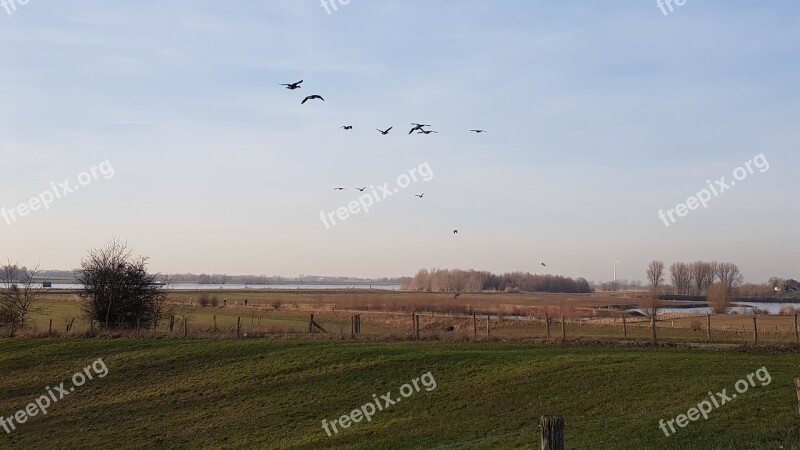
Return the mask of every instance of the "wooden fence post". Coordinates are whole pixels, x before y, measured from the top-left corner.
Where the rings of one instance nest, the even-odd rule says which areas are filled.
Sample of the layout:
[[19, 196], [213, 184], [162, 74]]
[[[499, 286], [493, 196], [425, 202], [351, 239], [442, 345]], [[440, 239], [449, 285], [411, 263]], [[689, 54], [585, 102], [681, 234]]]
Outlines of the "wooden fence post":
[[174, 315], [170, 315], [170, 319], [169, 330], [171, 334], [173, 332], [174, 324]]
[[310, 314], [309, 329], [309, 333], [313, 333], [314, 313]]
[[657, 344], [656, 323], [656, 319], [655, 312], [651, 317], [652, 338], [652, 342], [653, 344]]
[[185, 316], [183, 322], [184, 337], [188, 337], [188, 330], [187, 323], [187, 319]]
[[240, 335], [240, 331], [241, 317], [237, 317], [237, 322], [236, 335], [237, 339]]
[[[476, 338], [477, 336], [477, 326], [476, 313], [473, 311], [472, 315], [473, 319], [473, 337]], [[796, 319], [796, 314], [795, 316], [795, 321]]]
[[416, 320], [415, 315], [416, 317], [416, 313], [415, 310], [412, 314], [411, 319], [412, 317], [412, 336], [415, 334], [416, 330]]
[[798, 326], [798, 315], [796, 312], [794, 315], [794, 326], [796, 338], [796, 343], [800, 345], [800, 329]]
[[141, 318], [137, 317], [136, 322], [136, 336], [140, 335], [139, 334], [140, 328], [140, 319]]
[[708, 341], [711, 341], [711, 313], [707, 314], [707, 337]]
[[624, 338], [627, 338], [627, 329], [626, 318], [624, 314], [622, 317], [623, 328]]
[[416, 314], [415, 318], [416, 338], [418, 341], [420, 338], [420, 316]]
[[550, 319], [548, 314], [546, 313], [546, 336], [549, 340], [550, 336]]
[[490, 315], [487, 315], [486, 332], [487, 338], [490, 337]]
[[216, 332], [217, 332], [217, 317], [215, 314], [213, 317], [213, 331]]
[[757, 320], [757, 316], [754, 316], [753, 319], [754, 333], [754, 337], [755, 345], [758, 345], [758, 335]]
[[565, 318], [566, 317], [562, 316], [561, 321], [562, 338], [565, 342], [566, 338], [565, 319]]
[[565, 445], [564, 432], [564, 427], [565, 423], [563, 417], [557, 417], [543, 416], [540, 418], [541, 436], [540, 446], [541, 450], [563, 450]]
[[49, 322], [49, 327], [48, 336], [49, 338], [52, 334], [52, 319], [50, 319]]
[[797, 392], [798, 406], [798, 412], [800, 415], [800, 378], [795, 378], [795, 383]]
[[94, 335], [94, 319], [90, 320], [90, 334], [93, 338]]

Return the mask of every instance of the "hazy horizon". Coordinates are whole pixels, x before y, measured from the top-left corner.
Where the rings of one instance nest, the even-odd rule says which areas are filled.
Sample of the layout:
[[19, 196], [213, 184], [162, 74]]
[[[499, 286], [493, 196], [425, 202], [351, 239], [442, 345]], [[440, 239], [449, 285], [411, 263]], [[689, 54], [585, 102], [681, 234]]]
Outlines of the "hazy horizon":
[[[618, 258], [617, 279], [644, 280], [647, 262], [711, 260], [737, 262], [746, 281], [761, 282], [772, 276], [800, 279], [800, 211], [792, 197], [799, 189], [800, 30], [795, 24], [800, 8], [795, 2], [689, 2], [664, 16], [654, 1], [556, 2], [507, 1], [373, 2], [353, 0], [328, 13], [319, 0], [256, 2], [177, 1], [146, 3], [34, 0], [8, 14], [0, 8], [0, 96], [0, 142], [6, 174], [0, 182], [0, 207], [9, 210], [95, 168], [91, 181], [48, 206], [9, 222], [0, 216], [1, 259], [54, 270], [76, 269], [86, 251], [119, 236], [135, 253], [150, 256], [150, 269], [160, 273], [323, 274], [369, 278], [412, 276], [422, 267], [558, 274], [601, 282], [612, 279], [612, 257]], [[329, 228], [319, 218], [363, 196], [355, 188], [396, 184], [398, 177], [427, 165], [430, 175]], [[753, 170], [728, 190], [667, 226], [657, 213], [674, 208], [724, 176], [760, 156], [769, 163], [767, 170]], [[430, 124], [439, 134], [407, 135], [411, 122]], [[302, 89], [291, 91], [278, 85], [303, 79]], [[326, 101], [299, 102], [310, 94], [321, 94]], [[375, 130], [395, 127], [384, 137]]]

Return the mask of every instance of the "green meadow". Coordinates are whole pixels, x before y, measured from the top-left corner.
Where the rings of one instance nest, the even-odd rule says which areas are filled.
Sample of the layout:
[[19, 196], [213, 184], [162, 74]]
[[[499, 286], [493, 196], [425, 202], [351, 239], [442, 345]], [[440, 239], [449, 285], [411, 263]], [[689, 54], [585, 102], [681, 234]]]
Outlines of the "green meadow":
[[[800, 418], [792, 380], [800, 374], [800, 355], [786, 351], [720, 351], [641, 347], [591, 347], [494, 343], [385, 343], [329, 340], [5, 339], [0, 341], [0, 415], [10, 416], [64, 380], [69, 385], [72, 375], [101, 357], [109, 369], [107, 377], [94, 379], [51, 406], [48, 414], [31, 417], [10, 434], [0, 433], [1, 448], [303, 448], [429, 448], [478, 440], [462, 448], [529, 448], [538, 441], [537, 419], [544, 414], [565, 416], [567, 448], [624, 448], [797, 448], [800, 443]], [[762, 367], [767, 369], [772, 381], [764, 387], [760, 383], [734, 400], [667, 438], [658, 427], [659, 419], [671, 419], [706, 398], [709, 391], [733, 390], [735, 382]], [[370, 422], [353, 423], [330, 438], [322, 428], [322, 419], [333, 420], [390, 391], [397, 398], [400, 386], [430, 371], [437, 388], [423, 389], [375, 414]]]

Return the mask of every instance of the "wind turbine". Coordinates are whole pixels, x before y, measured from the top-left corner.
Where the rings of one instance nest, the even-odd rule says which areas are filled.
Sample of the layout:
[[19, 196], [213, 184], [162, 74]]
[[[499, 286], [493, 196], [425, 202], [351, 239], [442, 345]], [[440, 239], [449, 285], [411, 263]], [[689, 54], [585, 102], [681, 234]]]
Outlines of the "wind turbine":
[[619, 263], [616, 257], [612, 257], [612, 260], [611, 260], [613, 268], [613, 284], [615, 287], [616, 289], [616, 265], [619, 264]]

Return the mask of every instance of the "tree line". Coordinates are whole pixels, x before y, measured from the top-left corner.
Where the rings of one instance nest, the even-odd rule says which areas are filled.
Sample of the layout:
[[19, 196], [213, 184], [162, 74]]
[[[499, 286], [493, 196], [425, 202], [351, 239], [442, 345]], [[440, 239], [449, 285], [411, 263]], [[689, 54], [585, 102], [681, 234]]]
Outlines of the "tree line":
[[696, 261], [691, 263], [677, 262], [670, 265], [669, 270], [671, 285], [665, 285], [666, 272], [664, 261], [653, 260], [649, 263], [646, 272], [647, 279], [654, 299], [660, 294], [671, 292], [675, 294], [705, 296], [713, 311], [719, 313], [724, 313], [730, 305], [733, 298], [743, 298], [758, 299], [771, 297], [786, 291], [800, 291], [800, 283], [791, 279], [787, 280], [775, 277], [770, 278], [768, 282], [759, 284], [751, 283], [744, 283], [744, 278], [739, 268], [734, 262]]
[[587, 280], [581, 277], [576, 279], [557, 275], [542, 275], [525, 272], [515, 272], [499, 274], [494, 274], [487, 271], [452, 269], [420, 269], [416, 275], [403, 284], [403, 289], [415, 291], [440, 292], [468, 292], [491, 291], [520, 292], [586, 293], [591, 292], [592, 288]]

